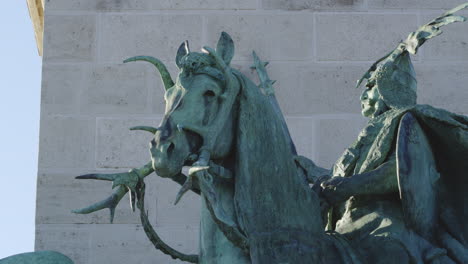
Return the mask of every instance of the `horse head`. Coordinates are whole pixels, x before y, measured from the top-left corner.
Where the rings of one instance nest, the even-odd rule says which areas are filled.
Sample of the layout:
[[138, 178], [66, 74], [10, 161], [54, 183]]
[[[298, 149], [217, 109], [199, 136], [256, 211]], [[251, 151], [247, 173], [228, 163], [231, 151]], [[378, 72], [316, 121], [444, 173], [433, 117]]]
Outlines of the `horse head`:
[[150, 145], [150, 151], [152, 159], [153, 167], [157, 174], [163, 177], [171, 177], [181, 172], [183, 166], [190, 165], [195, 161], [202, 159], [218, 159], [227, 155], [231, 149], [234, 135], [233, 130], [235, 115], [233, 108], [239, 89], [239, 82], [231, 71], [229, 65], [234, 53], [234, 47], [232, 39], [227, 33], [223, 32], [218, 42], [216, 50], [206, 47], [200, 52], [190, 52], [188, 42], [182, 43], [177, 52], [176, 63], [180, 71], [174, 84], [165, 66], [158, 60], [154, 58], [141, 56], [128, 59], [127, 61], [145, 60], [150, 62], [156, 66], [160, 72], [166, 90], [164, 95], [166, 104], [164, 116], [159, 127], [146, 129], [152, 132], [155, 136]]

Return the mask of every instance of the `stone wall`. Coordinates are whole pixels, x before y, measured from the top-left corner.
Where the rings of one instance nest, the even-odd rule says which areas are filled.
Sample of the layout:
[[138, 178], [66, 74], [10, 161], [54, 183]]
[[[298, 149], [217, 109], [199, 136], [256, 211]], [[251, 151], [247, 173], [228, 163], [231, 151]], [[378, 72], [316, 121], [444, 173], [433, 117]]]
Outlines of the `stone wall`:
[[[285, 115], [299, 152], [325, 167], [330, 167], [346, 146], [354, 140], [366, 121], [360, 114], [359, 97], [360, 91], [354, 88], [355, 82], [372, 63], [389, 51], [413, 29], [461, 2], [447, 0], [205, 0], [46, 0], [43, 63], [43, 73], [37, 211], [36, 250], [58, 250], [70, 256], [76, 264], [93, 263], [178, 263], [154, 249], [145, 236], [139, 222], [138, 212], [132, 213], [126, 201], [121, 202], [117, 210], [114, 224], [110, 224], [108, 211], [85, 215], [76, 215], [69, 212], [104, 198], [111, 193], [110, 183], [73, 180], [75, 175], [94, 172], [107, 173], [125, 171], [149, 162], [148, 143], [151, 137], [148, 133], [129, 131], [129, 127], [136, 125], [157, 125], [164, 111], [163, 89], [157, 73], [150, 65], [143, 63], [122, 64], [123, 59], [136, 55], [152, 55], [164, 61], [175, 75], [175, 51], [182, 41], [189, 39], [192, 51], [204, 45], [214, 47], [221, 31], [227, 31], [234, 39], [236, 52], [232, 65], [255, 79], [248, 67], [252, 64], [251, 51], [255, 49], [261, 59], [270, 61], [268, 68], [271, 78], [276, 80], [277, 97]], [[426, 103], [458, 113], [468, 114], [468, 22], [444, 27], [445, 33], [425, 45], [413, 59], [419, 82], [419, 103]], [[170, 245], [185, 252], [197, 253], [199, 197], [192, 194], [186, 195], [178, 206], [172, 206], [178, 186], [170, 181], [153, 176], [148, 178], [147, 207], [156, 229]]]

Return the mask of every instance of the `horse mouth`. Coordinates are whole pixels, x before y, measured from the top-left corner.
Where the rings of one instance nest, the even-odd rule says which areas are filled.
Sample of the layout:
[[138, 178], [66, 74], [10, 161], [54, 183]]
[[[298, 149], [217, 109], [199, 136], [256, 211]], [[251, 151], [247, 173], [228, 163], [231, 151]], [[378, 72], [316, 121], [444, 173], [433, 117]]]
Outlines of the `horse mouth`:
[[181, 173], [184, 166], [191, 166], [198, 158], [199, 152], [203, 142], [203, 137], [197, 133], [185, 130], [161, 142], [156, 143], [157, 141], [153, 139], [151, 143], [150, 151], [154, 169], [159, 176], [164, 177], [172, 177]]
[[184, 166], [191, 166], [198, 158], [199, 151], [203, 143], [203, 137], [199, 134], [195, 132], [188, 130], [184, 130], [184, 134], [187, 142], [189, 146], [189, 154], [186, 158], [184, 164]]

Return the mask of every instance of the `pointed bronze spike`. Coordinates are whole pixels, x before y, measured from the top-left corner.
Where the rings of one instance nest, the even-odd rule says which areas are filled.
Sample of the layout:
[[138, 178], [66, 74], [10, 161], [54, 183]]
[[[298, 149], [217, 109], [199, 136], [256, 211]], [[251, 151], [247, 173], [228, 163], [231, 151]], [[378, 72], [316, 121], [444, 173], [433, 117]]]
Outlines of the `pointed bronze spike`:
[[72, 210], [73, 213], [78, 214], [87, 214], [101, 210], [105, 208], [109, 208], [110, 212], [110, 221], [112, 224], [113, 220], [116, 206], [126, 193], [126, 188], [122, 186], [118, 186], [120, 187], [112, 193], [109, 197], [99, 202], [93, 204], [87, 207], [75, 210]]
[[193, 188], [193, 177], [197, 177], [196, 174], [197, 173], [204, 170], [207, 170], [211, 167], [207, 166], [193, 166], [189, 169], [187, 178], [185, 182], [182, 186], [178, 193], [177, 193], [174, 205], [178, 205], [177, 204], [185, 193]]
[[135, 207], [136, 197], [136, 193], [128, 188], [128, 191], [130, 203], [130, 207], [133, 212], [135, 212]]
[[270, 95], [274, 95], [274, 90], [271, 86], [276, 82], [271, 80], [270, 80], [267, 72], [265, 68], [266, 65], [268, 65], [268, 62], [262, 62], [254, 50], [253, 52], [252, 50], [252, 55], [254, 59], [254, 61], [255, 69], [258, 75], [260, 82], [259, 87], [263, 88], [265, 94]]
[[100, 180], [111, 181], [115, 180], [116, 176], [115, 174], [88, 174], [84, 175], [76, 176], [75, 179], [91, 179]]
[[163, 82], [165, 89], [166, 90], [174, 86], [174, 83], [169, 72], [164, 64], [159, 60], [153, 57], [149, 56], [136, 56], [127, 59], [123, 61], [124, 63], [136, 61], [144, 61], [149, 62], [155, 66], [158, 70], [160, 73], [161, 78]]
[[114, 219], [115, 213], [115, 207], [111, 207], [109, 208], [110, 212], [110, 223], [112, 224]]
[[161, 129], [157, 128], [156, 128], [148, 126], [134, 126], [136, 127], [131, 127], [130, 130], [137, 130], [146, 131], [151, 133], [154, 134], [159, 130]]
[[443, 14], [443, 16], [447, 16], [466, 8], [468, 8], [468, 2], [466, 3], [464, 3], [450, 10]]
[[177, 194], [176, 197], [174, 204], [175, 205], [177, 205], [180, 200], [184, 194], [192, 188], [193, 182], [192, 176], [188, 176], [187, 179]]

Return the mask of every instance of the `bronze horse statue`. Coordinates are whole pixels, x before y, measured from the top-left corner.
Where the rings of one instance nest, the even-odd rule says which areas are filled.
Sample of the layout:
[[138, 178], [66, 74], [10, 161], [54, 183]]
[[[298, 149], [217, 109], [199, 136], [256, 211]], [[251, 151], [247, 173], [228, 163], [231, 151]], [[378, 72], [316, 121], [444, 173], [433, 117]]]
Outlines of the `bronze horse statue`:
[[[468, 2], [449, 11], [413, 32], [391, 52], [375, 63], [363, 77], [368, 82], [361, 98], [363, 114], [372, 118], [357, 140], [336, 163], [330, 179], [330, 171], [318, 167], [310, 160], [297, 154], [265, 69], [266, 64], [253, 52], [254, 66], [261, 82], [259, 87], [241, 73], [229, 66], [234, 54], [234, 44], [228, 33], [222, 33], [215, 49], [204, 47], [201, 52], [190, 52], [188, 42], [182, 43], [177, 52], [176, 61], [179, 71], [175, 84], [163, 63], [156, 58], [138, 55], [123, 62], [146, 61], [152, 63], [159, 71], [164, 84], [166, 105], [164, 117], [159, 127], [139, 126], [130, 129], [149, 131], [155, 136], [150, 145], [151, 161], [142, 167], [125, 173], [111, 174], [90, 174], [76, 177], [80, 179], [95, 179], [112, 181], [116, 189], [110, 198], [74, 212], [89, 213], [106, 208], [110, 209], [112, 222], [116, 205], [128, 191], [132, 206], [137, 205], [145, 232], [156, 248], [175, 258], [194, 263], [368, 263], [397, 263], [401, 260], [406, 263], [454, 263], [448, 256], [460, 263], [468, 261], [465, 237], [468, 233], [459, 220], [464, 218], [447, 211], [463, 212], [466, 208], [466, 184], [460, 177], [466, 174], [466, 163], [461, 160], [468, 155], [468, 118], [427, 106], [416, 105], [416, 83], [409, 57], [427, 40], [440, 34], [439, 27], [466, 19], [452, 14], [468, 6]], [[169, 178], [183, 185], [176, 197], [176, 204], [185, 192], [192, 190], [202, 196], [199, 255], [186, 255], [175, 250], [163, 242], [152, 227], [144, 207], [145, 186], [144, 178], [154, 172], [161, 177]], [[372, 238], [366, 247], [358, 241], [364, 238]], [[340, 232], [324, 231], [325, 224]], [[440, 206], [440, 200], [450, 201], [451, 205]], [[342, 217], [337, 225], [336, 217], [340, 212]], [[187, 175], [182, 173], [183, 167], [188, 167]], [[389, 252], [396, 257], [383, 256]], [[450, 150], [444, 146], [457, 146]], [[365, 206], [378, 204], [370, 209]]]
[[[259, 87], [241, 73], [229, 66], [234, 53], [234, 45], [230, 36], [223, 31], [215, 50], [205, 46], [202, 53], [189, 51], [188, 42], [184, 42], [177, 51], [176, 63], [180, 70], [175, 84], [164, 65], [155, 58], [143, 56], [133, 57], [124, 62], [143, 60], [152, 63], [159, 70], [166, 90], [165, 94], [166, 106], [164, 117], [159, 127], [134, 127], [133, 130], [145, 130], [155, 134], [150, 146], [151, 162], [139, 169], [134, 169], [127, 173], [113, 174], [93, 174], [76, 177], [80, 179], [111, 180], [118, 188], [108, 199], [86, 208], [73, 212], [77, 213], [88, 213], [105, 208], [111, 209], [111, 221], [116, 206], [125, 193], [129, 191], [133, 204], [137, 199], [145, 231], [156, 247], [176, 258], [191, 262], [206, 263], [358, 263], [353, 253], [347, 250], [346, 241], [337, 234], [325, 234], [318, 196], [309, 186], [310, 179], [327, 171], [317, 167], [309, 159], [297, 155], [285, 122], [274, 96], [270, 81], [264, 69], [265, 64], [254, 54], [257, 70], [263, 83]], [[182, 185], [176, 201], [189, 189], [200, 194], [202, 199], [200, 241], [200, 251], [198, 256], [182, 254], [172, 249], [161, 241], [150, 225], [144, 210], [144, 178], [154, 171], [161, 177], [171, 178]], [[190, 166], [188, 177], [181, 173], [183, 166]]]

